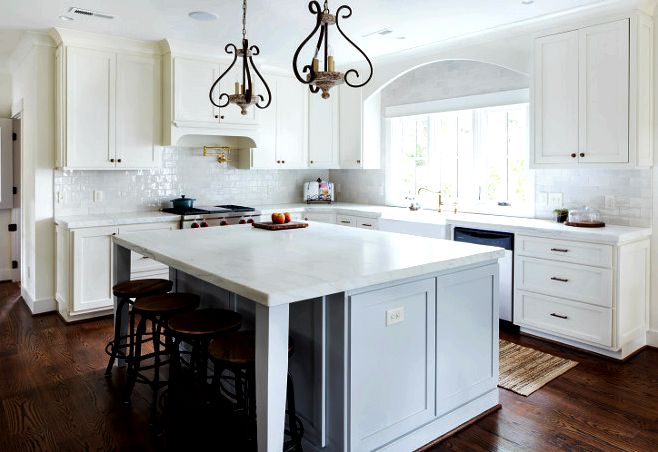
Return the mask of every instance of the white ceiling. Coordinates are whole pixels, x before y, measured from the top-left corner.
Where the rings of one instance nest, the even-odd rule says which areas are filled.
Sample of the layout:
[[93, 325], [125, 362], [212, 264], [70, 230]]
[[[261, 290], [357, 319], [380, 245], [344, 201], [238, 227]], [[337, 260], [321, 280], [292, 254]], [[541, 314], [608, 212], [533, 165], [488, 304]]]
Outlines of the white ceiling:
[[[46, 30], [54, 26], [147, 39], [171, 38], [217, 45], [219, 54], [227, 42], [239, 42], [240, 36], [241, 0], [0, 0], [0, 55], [13, 49], [22, 30]], [[561, 12], [621, 0], [535, 0], [533, 4], [525, 5], [517, 0], [330, 0], [331, 11], [346, 2], [354, 9], [353, 16], [343, 22], [343, 30], [372, 57], [383, 55], [493, 28]], [[275, 65], [288, 65], [296, 48], [316, 24], [307, 7], [308, 0], [249, 0], [248, 35], [252, 43], [260, 45], [262, 53], [259, 61]], [[58, 17], [68, 11], [72, 5], [115, 15], [114, 21], [76, 16], [74, 21], [62, 21]], [[334, 30], [331, 40], [337, 60], [356, 60], [359, 56], [342, 44]], [[199, 22], [188, 17], [188, 11], [202, 10], [218, 14], [218, 20], [211, 22]], [[390, 28], [394, 32], [386, 36], [361, 37], [383, 28]]]

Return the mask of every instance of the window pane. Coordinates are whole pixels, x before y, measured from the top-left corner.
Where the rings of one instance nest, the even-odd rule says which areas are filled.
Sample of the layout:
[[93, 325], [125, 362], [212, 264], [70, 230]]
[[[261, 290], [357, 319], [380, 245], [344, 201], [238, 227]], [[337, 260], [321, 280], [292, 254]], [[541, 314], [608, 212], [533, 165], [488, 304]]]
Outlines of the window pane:
[[492, 109], [478, 111], [480, 130], [477, 149], [477, 162], [479, 166], [480, 200], [495, 202], [507, 200], [507, 112], [502, 109]]
[[432, 123], [433, 131], [432, 148], [434, 167], [436, 177], [432, 184], [434, 190], [441, 190], [445, 199], [457, 197], [457, 183], [458, 179], [457, 168], [458, 134], [458, 116], [456, 112], [434, 114]]
[[529, 201], [529, 196], [528, 189], [530, 185], [529, 179], [528, 158], [529, 154], [528, 143], [528, 106], [522, 106], [509, 110], [508, 115], [508, 163], [509, 185], [509, 200], [513, 203], [525, 203]]

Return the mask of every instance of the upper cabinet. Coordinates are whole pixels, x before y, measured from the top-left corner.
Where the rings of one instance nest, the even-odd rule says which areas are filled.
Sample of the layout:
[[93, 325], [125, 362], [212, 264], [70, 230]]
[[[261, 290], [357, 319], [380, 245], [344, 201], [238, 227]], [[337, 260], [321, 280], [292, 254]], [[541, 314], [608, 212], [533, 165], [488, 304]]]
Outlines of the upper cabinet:
[[339, 106], [340, 89], [333, 89], [330, 99], [323, 99], [319, 94], [308, 93], [309, 103], [308, 135], [309, 137], [309, 168], [334, 169], [339, 167]]
[[87, 45], [87, 37], [77, 39], [70, 43], [61, 39], [56, 53], [57, 153], [57, 167], [72, 169], [139, 169], [159, 166], [159, 146], [161, 142], [160, 101], [161, 97], [160, 58], [157, 54], [133, 50], [96, 50], [109, 46]]
[[340, 168], [349, 169], [376, 169], [380, 168], [381, 150], [381, 108], [380, 95], [376, 94], [366, 100], [362, 99], [362, 89], [358, 89], [342, 84], [339, 90], [339, 158]]
[[653, 72], [652, 46], [653, 26], [649, 18], [639, 13], [630, 18], [539, 38], [535, 41], [533, 99], [534, 127], [534, 150], [531, 160], [533, 167], [569, 167], [582, 166], [633, 167], [652, 166], [652, 134], [653, 108], [651, 104]]

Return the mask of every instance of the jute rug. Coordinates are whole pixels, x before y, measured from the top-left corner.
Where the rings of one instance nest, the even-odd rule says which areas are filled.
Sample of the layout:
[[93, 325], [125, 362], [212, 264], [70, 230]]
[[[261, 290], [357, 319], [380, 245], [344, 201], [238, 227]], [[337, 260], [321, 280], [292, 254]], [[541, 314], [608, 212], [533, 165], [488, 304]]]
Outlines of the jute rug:
[[500, 339], [499, 346], [500, 367], [499, 386], [524, 396], [528, 396], [549, 382], [576, 366], [578, 362], [557, 357], [531, 348], [525, 347]]

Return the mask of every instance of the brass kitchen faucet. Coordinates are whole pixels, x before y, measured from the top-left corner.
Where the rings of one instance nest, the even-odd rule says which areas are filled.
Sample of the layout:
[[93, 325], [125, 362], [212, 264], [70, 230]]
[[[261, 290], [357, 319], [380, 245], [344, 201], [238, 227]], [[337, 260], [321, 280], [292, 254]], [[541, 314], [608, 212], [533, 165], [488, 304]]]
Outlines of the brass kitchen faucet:
[[426, 187], [421, 187], [420, 189], [419, 187], [417, 194], [419, 194], [423, 191], [426, 191], [438, 195], [438, 212], [441, 213], [443, 204], [442, 199], [442, 194], [441, 190], [437, 191], [435, 191], [431, 190]]

